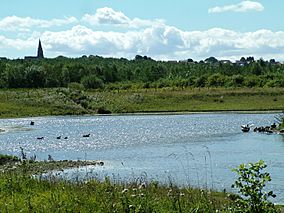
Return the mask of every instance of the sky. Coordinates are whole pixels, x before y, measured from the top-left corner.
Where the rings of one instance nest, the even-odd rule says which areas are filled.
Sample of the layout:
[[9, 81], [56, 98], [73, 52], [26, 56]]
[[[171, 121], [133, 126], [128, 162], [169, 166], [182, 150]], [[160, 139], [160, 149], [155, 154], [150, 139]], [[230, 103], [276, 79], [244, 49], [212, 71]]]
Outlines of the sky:
[[257, 58], [262, 58], [266, 60], [273, 58], [279, 61], [284, 61], [284, 32], [283, 25], [284, 15], [283, 11], [284, 5], [284, 0], [167, 0], [75, 0], [2, 0], [0, 10], [0, 57], [17, 58], [22, 58], [27, 55], [36, 55], [39, 37], [41, 39], [45, 56], [52, 58], [61, 55], [69, 57], [80, 57], [84, 55], [99, 55], [105, 57], [127, 58], [132, 59], [137, 55], [146, 55], [157, 60], [184, 60], [189, 58], [200, 60], [213, 56], [220, 60], [224, 59], [237, 60], [243, 57], [253, 56]]

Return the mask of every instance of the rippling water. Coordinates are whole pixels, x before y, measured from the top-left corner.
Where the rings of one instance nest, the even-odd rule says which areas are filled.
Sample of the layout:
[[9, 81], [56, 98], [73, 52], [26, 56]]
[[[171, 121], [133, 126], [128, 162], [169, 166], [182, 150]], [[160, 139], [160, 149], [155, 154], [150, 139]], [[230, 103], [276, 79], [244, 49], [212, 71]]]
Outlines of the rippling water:
[[[49, 154], [56, 160], [65, 159], [78, 159], [101, 160], [105, 161], [105, 166], [79, 170], [76, 172], [103, 177], [107, 175], [116, 176], [123, 180], [144, 176], [162, 181], [168, 181], [170, 177], [174, 183], [221, 189], [226, 188], [228, 191], [236, 176], [231, 170], [242, 163], [255, 162], [262, 159], [268, 164], [268, 170], [271, 174], [273, 180], [270, 186], [277, 194], [276, 202], [284, 203], [284, 138], [280, 135], [270, 135], [255, 133], [241, 133], [240, 125], [252, 122], [257, 126], [273, 124], [275, 114], [190, 114], [185, 115], [106, 116], [60, 117], [46, 117], [32, 118], [36, 125], [30, 126], [30, 119], [6, 119], [0, 120], [0, 129], [6, 130], [0, 136], [0, 153], [19, 155], [21, 146], [29, 156], [35, 154], [39, 160], [45, 160]], [[90, 134], [89, 138], [83, 138], [84, 134]], [[44, 140], [37, 140], [37, 137], [44, 137]], [[55, 138], [62, 135], [60, 140]]]

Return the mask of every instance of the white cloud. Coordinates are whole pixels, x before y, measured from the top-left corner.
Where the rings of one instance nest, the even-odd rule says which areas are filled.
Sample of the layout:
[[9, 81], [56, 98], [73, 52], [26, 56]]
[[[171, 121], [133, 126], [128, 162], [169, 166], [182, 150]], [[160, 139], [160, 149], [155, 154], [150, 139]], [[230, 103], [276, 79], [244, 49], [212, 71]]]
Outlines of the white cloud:
[[123, 25], [127, 25], [131, 20], [121, 12], [113, 10], [112, 8], [105, 7], [103, 8], [98, 8], [95, 15], [91, 15], [87, 14], [83, 16], [82, 20], [90, 23], [95, 25], [98, 24], [108, 24]]
[[[95, 31], [84, 26], [78, 25], [69, 30], [60, 32], [45, 32], [40, 36], [48, 52], [54, 52], [69, 55], [71, 54], [79, 56], [84, 54], [88, 54], [118, 57], [124, 57], [133, 58], [136, 54], [147, 55], [157, 59], [182, 59], [186, 58], [203, 59], [210, 56], [222, 58], [233, 58], [237, 59], [242, 56], [253, 55], [256, 57], [263, 57], [277, 55], [278, 58], [281, 54], [284, 47], [284, 31], [274, 32], [267, 30], [259, 30], [255, 32], [250, 32], [242, 33], [224, 29], [215, 28], [204, 31], [183, 31], [171, 26], [155, 26], [147, 28], [141, 31], [115, 32], [111, 32]], [[284, 59], [283, 54], [281, 60]]]
[[60, 26], [77, 23], [77, 19], [75, 17], [71, 17], [63, 19], [41, 20], [43, 19], [34, 19], [30, 17], [26, 17], [8, 16], [1, 20], [0, 21], [0, 30], [5, 31], [28, 31], [32, 28], [35, 27], [44, 28], [48, 28], [56, 26]]
[[34, 48], [36, 47], [37, 43], [36, 44], [34, 38], [31, 37], [25, 40], [26, 39], [21, 39], [17, 38], [15, 39], [7, 38], [3, 36], [0, 35], [0, 48], [3, 49], [8, 49], [13, 48], [11, 49], [21, 50], [25, 49]]
[[157, 25], [164, 24], [164, 20], [159, 19], [153, 20], [145, 20], [137, 18], [131, 19], [125, 15], [125, 14], [120, 11], [116, 11], [111, 8], [105, 7], [103, 8], [99, 8], [94, 15], [87, 14], [82, 17], [82, 21], [91, 25], [116, 25], [114, 26], [133, 28], [148, 27], [153, 25]]
[[[122, 33], [120, 29], [115, 28], [111, 31], [103, 31], [95, 30], [90, 26], [84, 26], [85, 21], [78, 21], [77, 25], [71, 27], [66, 30], [55, 31], [47, 30], [35, 32], [26, 32], [24, 37], [14, 33], [14, 38], [8, 38], [0, 34], [0, 49], [9, 50], [19, 50], [29, 52], [36, 50], [37, 41], [40, 36], [45, 53], [49, 57], [60, 55], [72, 56], [91, 55], [100, 55], [104, 56], [134, 58], [136, 54], [147, 55], [153, 58], [165, 60], [170, 59], [181, 59], [192, 58], [196, 60], [204, 59], [210, 56], [214, 56], [220, 59], [238, 59], [242, 56], [252, 55], [256, 57], [270, 58], [274, 57], [278, 60], [284, 60], [284, 56], [283, 52], [284, 46], [284, 31], [275, 32], [265, 29], [260, 30], [253, 32], [247, 32], [243, 33], [225, 29], [217, 28], [201, 31], [185, 31], [155, 20], [142, 20], [137, 18], [131, 19], [120, 12], [109, 11], [107, 15], [99, 17], [109, 17], [107, 18], [100, 18], [100, 22], [97, 18], [93, 24], [111, 24], [117, 26], [124, 26], [128, 27]], [[42, 23], [33, 25], [44, 27], [51, 26], [49, 21], [46, 25]], [[56, 22], [59, 26], [62, 22], [51, 21], [54, 26]], [[22, 28], [25, 29], [27, 25], [21, 24]], [[133, 26], [144, 26], [139, 29]], [[104, 12], [110, 8], [102, 10]], [[70, 22], [74, 23], [72, 18]]]
[[264, 6], [260, 3], [255, 1], [252, 1], [246, 0], [239, 3], [240, 4], [231, 5], [221, 6], [223, 7], [217, 6], [218, 7], [209, 8], [208, 13], [214, 13], [231, 12], [244, 12], [253, 11], [257, 11], [259, 12], [264, 10]]

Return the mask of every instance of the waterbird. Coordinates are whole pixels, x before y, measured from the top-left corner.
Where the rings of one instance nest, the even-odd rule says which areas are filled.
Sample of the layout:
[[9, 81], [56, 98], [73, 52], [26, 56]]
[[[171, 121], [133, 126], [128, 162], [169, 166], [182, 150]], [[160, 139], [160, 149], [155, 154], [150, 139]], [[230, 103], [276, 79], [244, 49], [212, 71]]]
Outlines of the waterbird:
[[90, 137], [90, 134], [85, 134], [87, 135], [83, 135], [83, 137]]
[[34, 121], [32, 121], [31, 120], [30, 125], [34, 125]]
[[64, 139], [68, 139], [68, 137], [64, 137]]
[[45, 138], [43, 137], [37, 137], [38, 140], [43, 140]]
[[61, 136], [59, 136], [55, 138], [60, 139], [61, 139]]

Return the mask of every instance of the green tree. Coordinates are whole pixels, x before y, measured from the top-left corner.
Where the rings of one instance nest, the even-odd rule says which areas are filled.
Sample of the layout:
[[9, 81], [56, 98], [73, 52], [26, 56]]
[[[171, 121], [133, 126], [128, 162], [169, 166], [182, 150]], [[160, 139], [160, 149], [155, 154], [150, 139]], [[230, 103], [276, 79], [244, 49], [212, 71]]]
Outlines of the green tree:
[[26, 76], [25, 70], [23, 65], [19, 64], [15, 64], [17, 65], [8, 65], [6, 69], [7, 69], [7, 84], [9, 88], [23, 88], [27, 87]]
[[46, 86], [45, 85], [45, 79], [46, 75], [43, 67], [41, 66], [33, 65], [26, 68], [26, 75], [27, 87], [37, 88]]
[[210, 57], [204, 60], [206, 61], [204, 62], [209, 63], [216, 63], [219, 61], [214, 57]]

